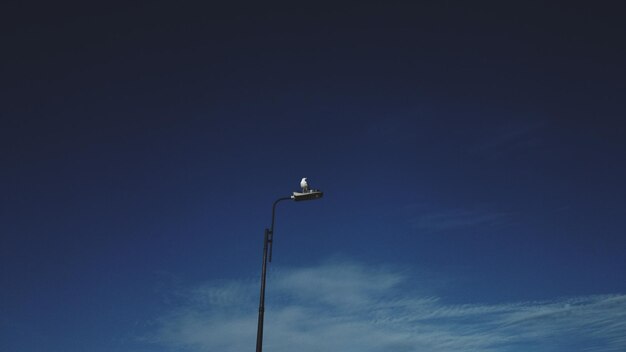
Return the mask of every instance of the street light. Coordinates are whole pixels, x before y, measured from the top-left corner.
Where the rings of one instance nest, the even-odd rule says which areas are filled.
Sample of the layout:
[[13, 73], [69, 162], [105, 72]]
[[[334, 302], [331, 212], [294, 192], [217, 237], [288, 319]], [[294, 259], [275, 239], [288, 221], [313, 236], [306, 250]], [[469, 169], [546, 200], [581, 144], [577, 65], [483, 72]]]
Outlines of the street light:
[[[266, 273], [268, 260], [268, 258], [270, 263], [272, 258], [273, 238], [273, 234], [276, 205], [280, 202], [286, 200], [302, 201], [319, 199], [323, 196], [323, 192], [319, 190], [308, 189], [308, 183], [305, 188], [301, 182], [302, 192], [293, 192], [292, 196], [279, 198], [273, 203], [271, 225], [269, 229], [265, 228], [264, 239], [262, 272], [261, 281], [260, 298], [258, 318], [257, 335], [256, 352], [262, 352], [263, 332], [263, 328], [265, 304]], [[306, 182], [304, 178], [302, 182]], [[268, 255], [268, 248], [269, 250], [269, 258]]]

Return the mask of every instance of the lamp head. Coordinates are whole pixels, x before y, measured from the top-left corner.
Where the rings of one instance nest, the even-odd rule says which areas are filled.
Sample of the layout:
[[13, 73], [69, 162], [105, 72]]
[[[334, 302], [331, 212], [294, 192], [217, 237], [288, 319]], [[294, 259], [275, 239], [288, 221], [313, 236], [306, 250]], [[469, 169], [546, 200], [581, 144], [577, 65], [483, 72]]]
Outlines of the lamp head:
[[310, 190], [306, 192], [293, 192], [293, 195], [290, 197], [295, 201], [297, 201], [312, 200], [320, 198], [323, 196], [323, 192], [319, 190]]

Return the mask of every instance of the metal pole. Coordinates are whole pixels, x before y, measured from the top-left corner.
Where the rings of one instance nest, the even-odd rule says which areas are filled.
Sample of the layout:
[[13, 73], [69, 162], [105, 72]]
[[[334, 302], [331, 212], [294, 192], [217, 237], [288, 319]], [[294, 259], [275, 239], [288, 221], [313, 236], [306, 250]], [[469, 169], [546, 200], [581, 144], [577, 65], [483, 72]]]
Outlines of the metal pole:
[[264, 238], [263, 255], [263, 259], [261, 281], [260, 298], [258, 318], [256, 352], [262, 352], [263, 334], [263, 329], [265, 305], [265, 296], [266, 278], [268, 258], [268, 248], [269, 250], [269, 262], [271, 262], [271, 257], [273, 245], [273, 235], [275, 215], [275, 209], [278, 202], [285, 200], [291, 200], [291, 197], [278, 198], [273, 204], [272, 211], [272, 220], [270, 229], [265, 228]]
[[265, 229], [264, 239], [263, 254], [262, 274], [261, 281], [260, 298], [258, 318], [257, 340], [256, 347], [256, 352], [262, 352], [263, 332], [264, 313], [265, 307], [264, 303], [265, 299], [266, 274], [268, 249], [268, 245], [270, 241], [269, 236], [269, 229]]

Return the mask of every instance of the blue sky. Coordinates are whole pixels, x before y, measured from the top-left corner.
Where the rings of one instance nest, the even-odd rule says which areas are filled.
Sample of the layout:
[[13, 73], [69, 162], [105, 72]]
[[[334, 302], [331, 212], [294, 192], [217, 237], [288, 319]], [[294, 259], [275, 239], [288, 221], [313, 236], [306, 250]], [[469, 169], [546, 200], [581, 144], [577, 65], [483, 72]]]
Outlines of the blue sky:
[[626, 347], [626, 238], [626, 132], [624, 27], [619, 6], [469, 4], [343, 4], [332, 7], [304, 6], [170, 4], [160, 1], [127, 5], [11, 4], [1, 34], [5, 47], [2, 59], [0, 252], [0, 351], [37, 351], [240, 351], [254, 348], [264, 227], [269, 227], [272, 201], [297, 191], [302, 176], [326, 194], [316, 202], [281, 202], [277, 209], [274, 256], [268, 275], [265, 350], [334, 351], [623, 351]]

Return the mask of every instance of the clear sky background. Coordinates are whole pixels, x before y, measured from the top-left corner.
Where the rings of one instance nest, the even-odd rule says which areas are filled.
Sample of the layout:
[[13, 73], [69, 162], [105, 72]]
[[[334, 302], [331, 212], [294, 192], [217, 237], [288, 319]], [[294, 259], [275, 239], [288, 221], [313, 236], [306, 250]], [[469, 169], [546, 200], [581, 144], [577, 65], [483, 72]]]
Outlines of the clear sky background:
[[326, 193], [322, 200], [278, 205], [274, 253], [268, 280], [265, 349], [269, 351], [353, 351], [366, 352], [455, 351], [626, 351], [626, 27], [620, 3], [532, 2], [343, 3], [231, 4], [152, 1], [116, 3], [9, 3], [1, 12], [0, 101], [0, 351], [45, 352], [245, 351], [254, 349], [264, 227], [269, 227], [272, 201], [298, 190], [301, 176]]

